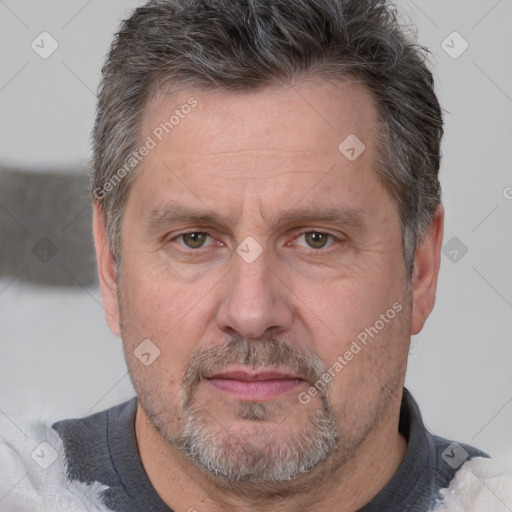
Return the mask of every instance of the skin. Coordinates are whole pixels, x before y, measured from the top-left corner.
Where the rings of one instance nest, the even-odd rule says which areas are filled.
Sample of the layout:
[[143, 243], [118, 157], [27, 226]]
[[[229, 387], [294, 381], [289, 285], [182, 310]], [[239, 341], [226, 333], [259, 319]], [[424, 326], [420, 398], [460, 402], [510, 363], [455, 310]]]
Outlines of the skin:
[[[329, 382], [328, 397], [347, 450], [337, 450], [303, 477], [273, 485], [226, 482], [200, 469], [158, 433], [140, 404], [136, 417], [136, 436], [143, 465], [157, 493], [175, 511], [277, 510], [302, 511], [355, 511], [371, 501], [391, 478], [404, 456], [407, 444], [397, 429], [410, 337], [420, 331], [434, 304], [442, 238], [443, 212], [440, 206], [415, 255], [415, 270], [409, 281], [405, 271], [397, 204], [375, 174], [377, 109], [369, 92], [361, 84], [347, 83], [304, 83], [245, 93], [184, 91], [169, 98], [158, 93], [143, 112], [141, 141], [193, 95], [199, 105], [143, 159], [142, 168], [130, 190], [123, 219], [120, 283], [116, 281], [115, 264], [108, 246], [101, 208], [95, 204], [94, 229], [102, 293], [110, 329], [123, 339], [128, 366], [140, 400], [157, 408], [168, 433], [177, 432], [180, 422], [178, 407], [183, 394], [182, 380], [194, 351], [223, 346], [236, 334], [255, 343], [274, 333], [289, 345], [316, 354], [328, 368], [349, 349], [358, 334], [374, 324], [397, 302], [403, 309]], [[297, 397], [312, 385], [304, 379], [287, 392], [259, 401], [279, 406], [270, 421], [240, 420], [234, 408], [242, 400], [201, 380], [195, 395], [217, 434], [248, 440], [261, 451], [295, 436], [321, 404], [318, 395], [304, 406]], [[169, 204], [216, 216], [214, 220], [166, 219], [150, 227], [150, 220]], [[349, 134], [356, 134], [367, 148], [353, 163], [338, 151], [338, 146]], [[132, 353], [143, 339], [149, 339], [160, 349], [160, 356], [148, 367], [140, 363]], [[263, 250], [253, 263], [246, 263], [235, 250], [248, 236], [256, 240]], [[321, 219], [321, 213], [329, 207], [357, 211], [358, 221]], [[180, 234], [201, 231], [211, 235], [204, 247], [189, 249]], [[332, 235], [324, 248], [310, 248], [305, 234], [315, 231]]]

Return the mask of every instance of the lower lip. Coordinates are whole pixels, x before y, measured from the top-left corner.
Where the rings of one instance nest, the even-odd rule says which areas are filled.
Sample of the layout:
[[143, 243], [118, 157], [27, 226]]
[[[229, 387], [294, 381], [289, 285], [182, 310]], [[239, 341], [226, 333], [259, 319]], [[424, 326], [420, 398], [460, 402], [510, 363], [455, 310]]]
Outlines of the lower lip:
[[270, 400], [288, 392], [295, 390], [304, 385], [304, 381], [300, 379], [275, 379], [259, 381], [247, 381], [232, 379], [213, 378], [206, 380], [215, 388], [236, 398], [241, 400], [260, 401]]

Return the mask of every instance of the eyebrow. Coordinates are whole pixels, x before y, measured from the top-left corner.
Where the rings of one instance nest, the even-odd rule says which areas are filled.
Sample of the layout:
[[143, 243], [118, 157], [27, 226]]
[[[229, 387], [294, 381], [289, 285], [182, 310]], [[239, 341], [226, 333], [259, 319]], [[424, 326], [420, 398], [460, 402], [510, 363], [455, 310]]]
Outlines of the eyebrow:
[[[279, 215], [277, 219], [277, 225], [286, 225], [306, 223], [323, 222], [353, 228], [365, 228], [368, 224], [366, 211], [343, 207], [320, 207], [294, 208]], [[175, 223], [185, 223], [199, 225], [208, 225], [226, 229], [228, 224], [212, 211], [207, 209], [200, 210], [176, 203], [167, 203], [165, 206], [153, 209], [148, 216], [147, 225], [150, 231], [157, 231]]]
[[357, 210], [353, 208], [345, 207], [321, 207], [294, 208], [279, 216], [278, 223], [285, 224], [298, 224], [304, 222], [324, 222], [344, 226], [358, 228], [363, 228], [367, 226], [367, 213], [363, 210]]
[[225, 226], [221, 219], [211, 211], [207, 210], [199, 210], [175, 203], [168, 203], [163, 207], [154, 209], [150, 212], [147, 223], [149, 230], [153, 231], [157, 231], [171, 224], [181, 222], [200, 225], [206, 225]]

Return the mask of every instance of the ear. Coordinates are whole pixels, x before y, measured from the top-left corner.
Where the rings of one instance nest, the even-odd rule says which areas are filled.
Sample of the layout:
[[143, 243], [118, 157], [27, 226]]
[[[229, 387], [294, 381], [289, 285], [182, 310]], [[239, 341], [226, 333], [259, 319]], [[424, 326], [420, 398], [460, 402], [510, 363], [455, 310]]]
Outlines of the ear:
[[100, 287], [103, 299], [103, 305], [105, 310], [107, 322], [111, 330], [116, 336], [120, 337], [119, 312], [119, 306], [116, 277], [116, 264], [109, 245], [105, 223], [102, 208], [96, 200], [93, 205], [93, 232], [98, 268]]
[[441, 249], [443, 236], [444, 214], [444, 210], [442, 206], [437, 206], [433, 219], [427, 231], [424, 235], [419, 244], [415, 253], [414, 268], [412, 276], [412, 286], [413, 296], [411, 334], [416, 335], [421, 331], [426, 320], [433, 308], [435, 301], [438, 275], [440, 265]]

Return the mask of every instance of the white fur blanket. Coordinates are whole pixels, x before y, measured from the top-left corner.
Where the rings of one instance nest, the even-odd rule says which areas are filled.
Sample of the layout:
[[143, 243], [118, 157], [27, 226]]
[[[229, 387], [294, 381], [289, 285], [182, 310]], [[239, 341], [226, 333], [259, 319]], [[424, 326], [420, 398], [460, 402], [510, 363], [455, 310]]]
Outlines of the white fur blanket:
[[63, 445], [57, 433], [47, 425], [37, 424], [28, 427], [24, 425], [21, 430], [4, 418], [0, 422], [0, 512], [88, 512], [109, 511], [98, 499], [99, 494], [106, 487], [96, 483], [91, 485], [69, 483], [66, 475]]
[[458, 471], [447, 489], [440, 491], [443, 499], [439, 505], [435, 508], [435, 512], [512, 512], [512, 471], [506, 471], [491, 459], [476, 457], [464, 463]]

